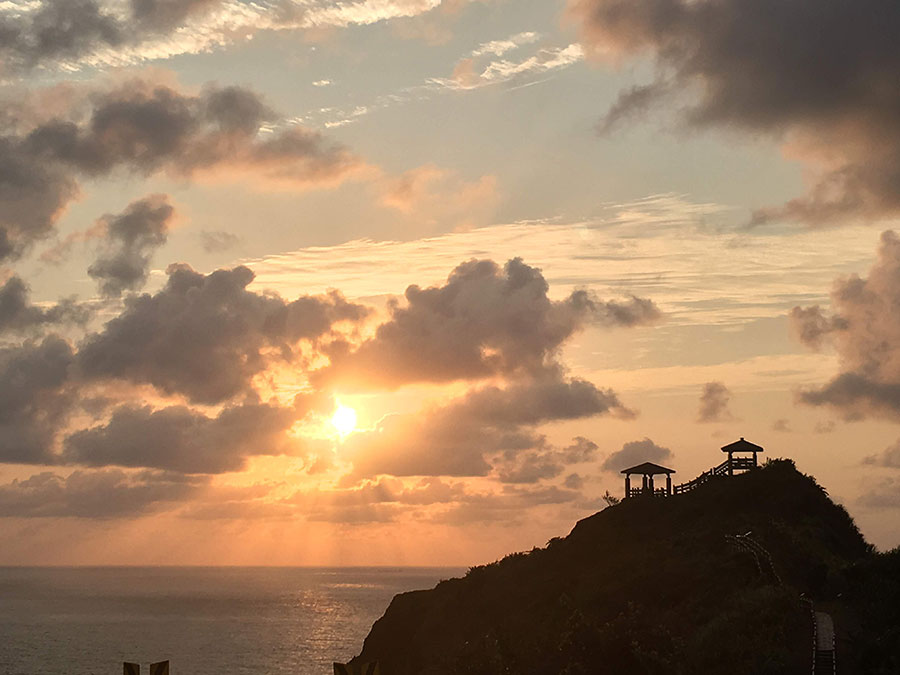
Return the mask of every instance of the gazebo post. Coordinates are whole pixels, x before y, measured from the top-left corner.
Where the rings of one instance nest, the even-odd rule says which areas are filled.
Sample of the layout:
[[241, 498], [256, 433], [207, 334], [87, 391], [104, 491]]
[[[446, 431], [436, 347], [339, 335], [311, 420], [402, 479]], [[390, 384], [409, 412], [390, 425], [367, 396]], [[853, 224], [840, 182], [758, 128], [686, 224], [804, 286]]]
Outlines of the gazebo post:
[[733, 461], [732, 452], [728, 450], [728, 474], [729, 476], [733, 476]]
[[[663, 473], [666, 477], [666, 486], [664, 491], [661, 487], [658, 494], [661, 496], [672, 496], [672, 486], [670, 474], [674, 473], [674, 470], [649, 462], [644, 462], [642, 464], [622, 470], [621, 473], [625, 475], [625, 498], [629, 498], [635, 496], [655, 496], [656, 492], [654, 476]], [[631, 475], [640, 475], [642, 478], [641, 489], [632, 488]]]

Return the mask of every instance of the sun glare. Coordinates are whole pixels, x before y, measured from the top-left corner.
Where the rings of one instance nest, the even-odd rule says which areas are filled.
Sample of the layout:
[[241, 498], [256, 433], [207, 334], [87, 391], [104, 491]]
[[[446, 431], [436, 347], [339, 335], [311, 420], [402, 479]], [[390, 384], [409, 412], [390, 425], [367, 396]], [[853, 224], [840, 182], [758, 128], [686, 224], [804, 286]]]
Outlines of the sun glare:
[[357, 415], [355, 410], [349, 407], [339, 404], [331, 420], [331, 423], [342, 437], [347, 435], [355, 429], [357, 420]]

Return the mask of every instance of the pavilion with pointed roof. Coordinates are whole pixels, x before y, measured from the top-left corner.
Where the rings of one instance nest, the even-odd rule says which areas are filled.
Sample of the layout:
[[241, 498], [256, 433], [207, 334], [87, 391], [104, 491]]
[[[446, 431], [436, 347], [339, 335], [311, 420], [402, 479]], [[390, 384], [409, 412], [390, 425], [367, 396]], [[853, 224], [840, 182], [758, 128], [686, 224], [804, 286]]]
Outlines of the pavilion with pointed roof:
[[[621, 473], [625, 474], [625, 497], [628, 498], [642, 495], [657, 496], [670, 496], [672, 492], [671, 474], [675, 473], [675, 470], [671, 469], [649, 462], [644, 463], [622, 470]], [[654, 475], [665, 474], [666, 480], [666, 487], [657, 489], [654, 485]], [[631, 475], [642, 475], [642, 486], [639, 488], [631, 488]]]
[[[758, 454], [764, 451], [763, 447], [750, 442], [741, 437], [739, 440], [721, 447], [722, 451], [728, 454], [728, 459], [691, 480], [673, 487], [671, 480], [674, 470], [649, 462], [645, 462], [621, 471], [625, 476], [625, 499], [640, 496], [658, 496], [665, 497], [687, 493], [716, 477], [733, 476], [738, 473], [755, 469], [758, 465]], [[666, 488], [656, 488], [654, 484], [654, 476], [663, 474], [666, 476]], [[631, 475], [642, 475], [642, 483], [640, 487], [631, 487]]]
[[752, 469], [758, 466], [757, 454], [764, 451], [763, 447], [745, 440], [743, 436], [739, 440], [721, 447], [721, 451], [728, 453], [728, 475], [731, 476], [737, 471], [743, 471]]

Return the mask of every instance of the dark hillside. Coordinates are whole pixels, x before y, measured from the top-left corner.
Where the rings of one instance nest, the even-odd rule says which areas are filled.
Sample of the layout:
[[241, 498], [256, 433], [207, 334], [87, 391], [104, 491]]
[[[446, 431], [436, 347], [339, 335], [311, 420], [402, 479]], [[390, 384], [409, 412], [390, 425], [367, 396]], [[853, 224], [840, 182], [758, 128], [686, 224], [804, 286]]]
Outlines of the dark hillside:
[[[798, 472], [791, 461], [779, 460], [737, 477], [714, 479], [690, 493], [668, 498], [635, 498], [606, 509], [579, 522], [566, 538], [551, 540], [546, 548], [511, 555], [496, 563], [471, 569], [464, 578], [441, 582], [435, 589], [398, 595], [372, 629], [357, 661], [380, 661], [383, 675], [439, 675], [455, 673], [573, 673], [784, 673], [809, 671], [812, 630], [808, 605], [801, 603], [801, 593], [823, 603], [846, 596], [860, 601], [877, 594], [879, 569], [897, 561], [873, 554], [844, 508], [834, 504], [813, 479]], [[865, 633], [859, 611], [846, 606], [847, 621]], [[738, 536], [747, 534], [762, 553], [753, 554]], [[873, 664], [885, 657], [877, 644], [870, 651]], [[866, 651], [857, 635], [858, 653]]]

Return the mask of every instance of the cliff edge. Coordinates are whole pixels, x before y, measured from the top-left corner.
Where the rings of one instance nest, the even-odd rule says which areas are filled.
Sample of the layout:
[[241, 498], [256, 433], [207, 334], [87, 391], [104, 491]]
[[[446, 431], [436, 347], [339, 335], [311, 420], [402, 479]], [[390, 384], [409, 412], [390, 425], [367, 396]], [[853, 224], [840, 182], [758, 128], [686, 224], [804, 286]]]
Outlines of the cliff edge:
[[809, 598], [835, 615], [843, 672], [900, 673], [900, 551], [878, 554], [866, 543], [847, 512], [830, 500], [825, 490], [788, 460], [775, 460], [743, 475], [712, 480], [690, 493], [668, 498], [629, 499], [578, 522], [568, 537], [552, 539], [545, 548], [513, 554], [493, 564], [471, 568], [465, 577], [441, 582], [432, 590], [399, 594], [372, 628], [355, 663], [378, 661], [383, 675], [517, 674], [690, 673], [794, 673], [810, 672], [812, 635]]

